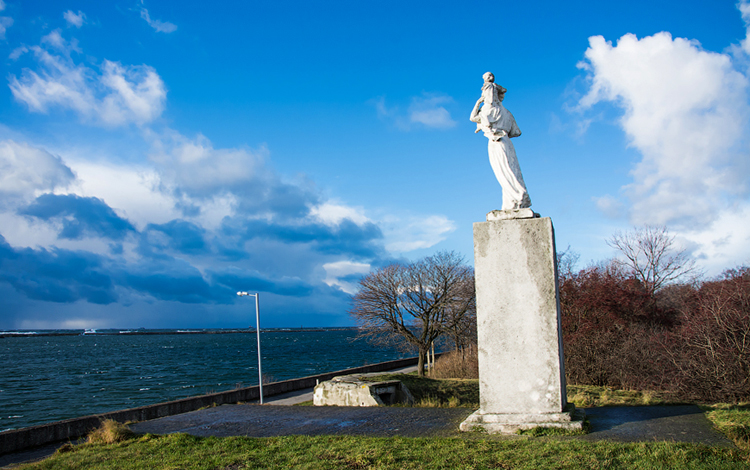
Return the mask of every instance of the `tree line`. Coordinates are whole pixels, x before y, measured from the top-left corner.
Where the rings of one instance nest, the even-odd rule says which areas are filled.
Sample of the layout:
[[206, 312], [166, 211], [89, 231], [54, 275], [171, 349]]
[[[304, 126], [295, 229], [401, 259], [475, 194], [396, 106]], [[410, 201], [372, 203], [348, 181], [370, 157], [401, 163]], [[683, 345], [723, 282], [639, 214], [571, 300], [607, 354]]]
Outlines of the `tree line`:
[[647, 227], [624, 233], [616, 233], [608, 243], [622, 253], [622, 258], [593, 265], [579, 271], [561, 270], [560, 289], [566, 374], [570, 383], [597, 385], [623, 389], [658, 390], [672, 392], [685, 399], [709, 401], [740, 401], [750, 399], [750, 268], [744, 266], [728, 270], [714, 279], [703, 279], [686, 253], [675, 249], [674, 239], [664, 227]]
[[[675, 240], [664, 227], [645, 227], [615, 234], [607, 241], [621, 256], [576, 270], [577, 255], [568, 249], [557, 256], [567, 383], [596, 385], [624, 389], [669, 391], [684, 399], [713, 401], [740, 401], [750, 399], [750, 268], [745, 266], [732, 269], [713, 279], [703, 279], [687, 252], [676, 249]], [[417, 349], [419, 356], [419, 371], [423, 370], [427, 352], [436, 341], [442, 341], [458, 350], [476, 343], [476, 307], [473, 270], [455, 252], [441, 252], [412, 263], [390, 265], [371, 272], [360, 281], [360, 289], [353, 299], [351, 313], [367, 336], [375, 340]]]

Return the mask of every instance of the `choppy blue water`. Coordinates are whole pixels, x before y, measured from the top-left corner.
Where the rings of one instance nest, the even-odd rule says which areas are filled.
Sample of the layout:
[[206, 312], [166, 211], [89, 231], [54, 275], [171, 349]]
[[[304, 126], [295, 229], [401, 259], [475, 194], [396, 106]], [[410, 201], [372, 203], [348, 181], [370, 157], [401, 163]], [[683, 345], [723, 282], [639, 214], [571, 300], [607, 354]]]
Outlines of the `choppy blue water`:
[[[146, 330], [124, 334], [116, 330], [102, 330], [94, 334], [82, 334], [83, 330], [37, 331], [22, 337], [0, 331], [0, 431], [14, 429], [76, 417], [139, 406], [246, 386], [258, 384], [256, 337], [254, 333], [211, 330], [191, 334], [179, 333], [175, 330]], [[357, 337], [356, 329], [306, 331], [296, 330], [270, 330], [261, 332], [262, 371], [274, 381], [317, 374], [405, 357], [409, 355], [398, 351], [378, 348]]]

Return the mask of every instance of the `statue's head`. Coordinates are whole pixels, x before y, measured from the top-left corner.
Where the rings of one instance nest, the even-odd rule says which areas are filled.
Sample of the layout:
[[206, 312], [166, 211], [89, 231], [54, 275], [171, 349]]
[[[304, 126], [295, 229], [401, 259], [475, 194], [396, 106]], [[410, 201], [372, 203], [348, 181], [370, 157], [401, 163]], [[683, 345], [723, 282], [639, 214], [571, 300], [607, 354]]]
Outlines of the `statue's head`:
[[484, 83], [482, 90], [484, 102], [488, 104], [496, 102], [501, 102], [504, 100], [504, 96], [507, 91], [504, 87], [494, 83], [495, 78], [493, 73], [487, 72], [483, 75]]

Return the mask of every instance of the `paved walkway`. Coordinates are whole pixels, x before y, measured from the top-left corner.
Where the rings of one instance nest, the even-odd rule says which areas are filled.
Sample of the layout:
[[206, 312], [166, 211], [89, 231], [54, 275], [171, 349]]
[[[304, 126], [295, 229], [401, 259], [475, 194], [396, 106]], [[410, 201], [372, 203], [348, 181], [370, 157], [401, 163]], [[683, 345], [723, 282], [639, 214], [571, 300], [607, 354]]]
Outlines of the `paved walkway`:
[[216, 436], [220, 437], [235, 436], [264, 437], [291, 435], [355, 435], [384, 437], [397, 435], [411, 437], [456, 435], [459, 425], [473, 410], [462, 408], [443, 409], [439, 408], [387, 407], [318, 407], [308, 406], [294, 407], [274, 405], [223, 405], [218, 407], [137, 423], [129, 427], [136, 433], [164, 434], [181, 432], [197, 436]]
[[668, 441], [698, 443], [717, 446], [731, 446], [735, 445], [715, 429], [700, 408], [694, 405], [683, 405], [681, 406], [648, 406], [587, 408], [586, 412], [591, 428], [589, 433], [579, 438], [590, 441], [609, 440], [624, 442], [647, 441]]
[[[160, 434], [181, 432], [199, 436], [237, 436], [264, 437], [288, 435], [350, 435], [423, 437], [432, 436], [460, 436], [458, 426], [473, 410], [464, 408], [357, 407], [292, 407], [273, 405], [225, 405], [217, 407], [153, 420], [130, 425], [134, 432]], [[609, 440], [624, 442], [649, 441], [668, 441], [698, 443], [722, 446], [733, 446], [731, 442], [715, 430], [697, 405], [680, 406], [608, 407], [586, 409], [592, 432], [578, 438], [590, 441]]]

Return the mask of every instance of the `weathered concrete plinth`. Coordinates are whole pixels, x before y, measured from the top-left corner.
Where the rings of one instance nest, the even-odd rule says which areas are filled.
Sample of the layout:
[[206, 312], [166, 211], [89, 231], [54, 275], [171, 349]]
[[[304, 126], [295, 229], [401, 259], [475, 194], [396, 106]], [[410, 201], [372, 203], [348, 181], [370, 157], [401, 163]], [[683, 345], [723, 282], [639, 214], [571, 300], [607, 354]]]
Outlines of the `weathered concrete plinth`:
[[506, 220], [495, 220], [474, 224], [475, 266], [479, 360], [480, 394], [480, 409], [468, 417], [459, 427], [463, 431], [483, 429], [491, 433], [511, 433], [517, 430], [538, 427], [553, 427], [571, 429], [582, 429], [582, 416], [567, 405], [558, 290], [554, 232], [550, 218], [514, 218]]
[[488, 221], [494, 221], [512, 219], [539, 218], [541, 216], [529, 208], [524, 208], [522, 209], [498, 210], [494, 210], [487, 214], [486, 219]]
[[396, 380], [375, 382], [362, 381], [363, 375], [351, 375], [347, 376], [335, 377], [331, 380], [320, 383], [314, 388], [313, 402], [315, 406], [383, 406], [401, 403], [410, 405], [414, 403], [413, 397], [406, 386]]

